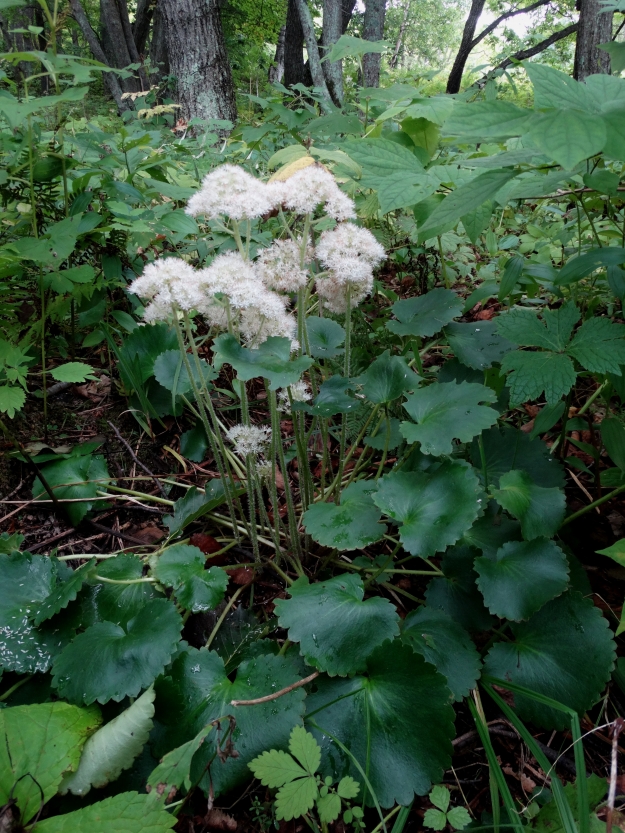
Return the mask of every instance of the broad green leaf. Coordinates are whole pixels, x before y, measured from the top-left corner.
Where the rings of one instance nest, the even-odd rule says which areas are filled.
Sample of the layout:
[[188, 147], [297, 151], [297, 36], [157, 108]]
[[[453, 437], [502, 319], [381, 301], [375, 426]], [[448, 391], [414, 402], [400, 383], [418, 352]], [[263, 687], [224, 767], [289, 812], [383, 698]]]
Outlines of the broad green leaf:
[[101, 831], [109, 833], [165, 833], [173, 828], [176, 823], [176, 817], [165, 809], [150, 796], [132, 792], [126, 792], [105, 799], [67, 814], [50, 818], [37, 822], [37, 833], [95, 833]]
[[[563, 833], [567, 828], [556, 802], [552, 800], [543, 806], [532, 822], [532, 829], [539, 833]], [[587, 805], [591, 810], [597, 807], [605, 796], [608, 788], [606, 780], [593, 773], [586, 779]], [[570, 807], [571, 815], [575, 822], [579, 823], [580, 816], [578, 799], [579, 793], [579, 783], [576, 778], [574, 782], [566, 784], [563, 790], [565, 803]], [[590, 829], [595, 833], [603, 829], [603, 825], [594, 813], [590, 817]]]
[[619, 374], [621, 365], [625, 364], [625, 327], [621, 324], [616, 324], [605, 318], [591, 318], [582, 324], [567, 348], [567, 353], [575, 358], [585, 369], [595, 373], [605, 373], [609, 372]]
[[198, 420], [193, 428], [180, 434], [180, 454], [191, 461], [200, 463], [204, 460], [209, 444], [204, 427], [200, 419]]
[[212, 479], [203, 490], [193, 487], [182, 497], [175, 502], [173, 515], [166, 515], [163, 520], [170, 532], [170, 536], [176, 535], [187, 526], [205, 514], [211, 511], [226, 501], [226, 494], [223, 482], [218, 479]]
[[229, 579], [228, 574], [220, 567], [212, 567], [205, 569], [206, 557], [198, 547], [183, 544], [177, 544], [166, 549], [160, 556], [155, 556], [151, 563], [153, 576], [166, 586], [173, 588], [173, 593], [180, 606], [195, 613], [215, 609], [223, 600]]
[[8, 414], [9, 418], [13, 418], [16, 412], [21, 410], [25, 402], [26, 398], [25, 392], [21, 387], [9, 385], [0, 385], [0, 412]]
[[289, 741], [289, 749], [291, 753], [310, 775], [314, 774], [320, 766], [321, 756], [321, 750], [314, 737], [301, 726], [295, 726], [292, 731]]
[[611, 71], [619, 73], [625, 68], [625, 45], [620, 42], [613, 41], [608, 43], [598, 44], [597, 48], [608, 53], [610, 57], [610, 63]]
[[444, 135], [450, 135], [461, 136], [463, 141], [469, 141], [473, 139], [478, 142], [504, 140], [513, 136], [519, 136], [524, 132], [531, 117], [531, 113], [508, 101], [497, 100], [495, 101], [481, 101], [469, 103], [456, 103], [449, 117], [445, 122], [443, 131]]
[[591, 91], [587, 86], [577, 81], [567, 74], [550, 66], [529, 61], [524, 61], [523, 66], [534, 86], [534, 107], [539, 110], [550, 108], [565, 108], [584, 111], [595, 112], [598, 104]]
[[420, 337], [433, 335], [439, 331], [454, 318], [462, 314], [463, 301], [456, 293], [450, 290], [440, 288], [436, 288], [421, 296], [395, 302], [392, 307], [392, 311], [397, 319], [388, 321], [386, 325], [387, 329], [400, 336], [415, 336]]
[[327, 824], [336, 821], [341, 811], [341, 803], [340, 796], [335, 793], [329, 793], [317, 799], [316, 805], [319, 816], [321, 822]]
[[126, 337], [118, 351], [120, 375], [125, 384], [132, 388], [134, 377], [139, 382], [144, 382], [153, 376], [155, 360], [164, 351], [177, 349], [178, 343], [175, 330], [162, 322], [139, 327]]
[[517, 255], [515, 255], [508, 260], [505, 266], [501, 279], [500, 288], [498, 296], [498, 300], [503, 300], [513, 291], [522, 273], [525, 263], [525, 259]]
[[313, 358], [302, 356], [291, 360], [291, 343], [288, 338], [270, 337], [256, 349], [243, 348], [233, 335], [221, 334], [213, 343], [213, 350], [215, 358], [215, 365], [218, 369], [226, 362], [236, 370], [238, 379], [245, 381], [260, 377], [269, 379], [271, 390], [287, 387], [298, 381], [304, 371], [308, 369], [313, 362]]
[[[591, 599], [584, 599], [580, 593], [570, 591], [548, 603], [525, 623], [511, 625], [514, 642], [498, 642], [490, 650], [485, 661], [484, 673], [504, 680], [508, 680], [556, 700], [582, 714], [598, 700], [610, 677], [614, 664], [615, 646], [608, 623]], [[570, 718], [564, 713], [550, 708], [516, 693], [513, 700], [521, 718], [544, 728], [565, 729], [570, 727]]]
[[306, 319], [306, 326], [311, 355], [315, 358], [332, 358], [342, 353], [341, 345], [343, 345], [345, 338], [345, 330], [339, 323], [328, 318], [322, 318], [315, 316], [308, 316]]
[[61, 382], [76, 383], [84, 382], [88, 377], [93, 375], [93, 366], [80, 362], [69, 362], [51, 370], [50, 375], [56, 380]]
[[[254, 706], [231, 706], [233, 699], [254, 699], [276, 692], [298, 681], [301, 676], [300, 664], [295, 658], [265, 655], [241, 662], [233, 681], [229, 680], [223, 661], [215, 652], [188, 648], [176, 658], [167, 674], [157, 681], [157, 718], [163, 727], [155, 750], [159, 756], [193, 737], [211, 721], [229, 714], [235, 717], [236, 723], [231, 739], [240, 756], [211, 767], [211, 782], [216, 796], [250, 780], [249, 762], [266, 750], [286, 750], [292, 728], [302, 723], [303, 702], [306, 695], [303, 688], [296, 689], [276, 700]], [[208, 793], [209, 783], [204, 767], [215, 757], [215, 732], [211, 734], [194, 755], [191, 770], [191, 783], [201, 777], [201, 785]], [[227, 723], [222, 723], [222, 736]]]
[[342, 146], [349, 156], [362, 167], [364, 175], [368, 176], [385, 177], [391, 174], [399, 173], [405, 176], [409, 173], [424, 173], [423, 166], [409, 149], [387, 139], [377, 138], [372, 138], [357, 141], [353, 140], [345, 142]]
[[[380, 645], [367, 659], [366, 675], [342, 679], [317, 678], [317, 690], [307, 697], [307, 720], [322, 748], [322, 773], [338, 777], [349, 775], [362, 784], [361, 776], [349, 757], [339, 749], [329, 736], [334, 735], [347, 747], [363, 769], [367, 769], [369, 779], [381, 806], [390, 808], [396, 802], [403, 805], [409, 805], [415, 794], [427, 795], [433, 781], [440, 781], [451, 760], [454, 714], [444, 677], [409, 647], [396, 640]], [[367, 794], [367, 803], [371, 804], [371, 796]]]
[[[94, 504], [88, 499], [97, 497], [98, 490], [105, 489], [109, 478], [106, 463], [104, 457], [84, 455], [72, 457], [47, 464], [42, 470], [48, 484], [52, 489], [56, 497], [60, 499], [85, 499], [78, 502], [65, 504], [64, 507], [70, 521], [77, 526]], [[33, 481], [32, 492], [34, 500], [50, 500], [48, 494], [38, 477]]]
[[61, 696], [75, 702], [92, 703], [96, 701], [105, 703], [112, 699], [118, 702], [127, 696], [136, 697], [142, 689], [150, 685], [168, 663], [179, 643], [182, 621], [172, 602], [161, 599], [154, 599], [146, 603], [124, 628], [111, 622], [98, 622], [77, 636], [61, 653], [53, 664], [53, 684]]
[[365, 372], [354, 381], [362, 386], [362, 392], [370, 402], [378, 404], [387, 404], [397, 399], [408, 390], [413, 390], [419, 383], [419, 378], [408, 366], [407, 362], [404, 358], [390, 355], [390, 350], [386, 350], [373, 361]]
[[393, 418], [386, 418], [372, 432], [364, 438], [364, 444], [382, 452], [385, 449], [390, 450], [396, 448], [404, 441], [399, 429], [400, 425], [400, 420]]
[[435, 456], [452, 454], [454, 438], [467, 443], [476, 435], [496, 422], [498, 415], [496, 411], [479, 403], [496, 401], [496, 394], [492, 389], [482, 385], [464, 382], [458, 384], [450, 383], [436, 383], [420, 389], [406, 397], [404, 408], [417, 424], [402, 422], [400, 426], [401, 433], [409, 443], [420, 442], [423, 453]]
[[475, 646], [462, 626], [456, 622], [445, 612], [427, 606], [423, 606], [410, 612], [402, 623], [401, 634], [402, 641], [436, 667], [438, 671], [446, 677], [448, 685], [456, 701], [461, 701], [475, 686], [480, 673], [480, 657]]
[[328, 417], [340, 413], [347, 413], [359, 407], [359, 400], [347, 394], [346, 390], [355, 388], [355, 384], [339, 375], [334, 375], [321, 384], [319, 392], [312, 405], [301, 408], [311, 414], [323, 417]]
[[385, 40], [372, 41], [350, 35], [342, 34], [338, 40], [333, 44], [328, 54], [323, 57], [322, 61], [335, 62], [347, 57], [352, 57], [359, 56], [370, 53], [382, 53], [391, 45]]
[[441, 225], [455, 222], [469, 211], [474, 209], [495, 196], [498, 191], [510, 180], [516, 176], [516, 170], [505, 169], [490, 171], [480, 174], [469, 182], [457, 188], [442, 201], [434, 210], [423, 225], [418, 228], [420, 235]]
[[566, 556], [558, 546], [551, 541], [539, 538], [529, 542], [511, 542], [504, 545], [494, 556], [485, 555], [475, 560], [475, 569], [479, 576], [477, 584], [491, 613], [500, 617], [516, 621], [526, 620], [547, 602], [564, 592], [569, 582], [569, 569]]
[[307, 579], [301, 578], [288, 588], [290, 599], [276, 601], [275, 610], [281, 626], [288, 630], [289, 639], [300, 644], [300, 650], [307, 663], [333, 676], [351, 674], [362, 670], [371, 651], [387, 639], [391, 639], [398, 634], [398, 616], [395, 609], [388, 600], [375, 596], [363, 602], [364, 588], [361, 578], [352, 574], [345, 574], [320, 582], [309, 584]]
[[619, 420], [613, 417], [609, 417], [601, 422], [601, 436], [605, 447], [611, 459], [621, 470], [625, 470], [625, 425]]
[[529, 435], [530, 439], [534, 440], [539, 435], [548, 431], [560, 420], [564, 412], [566, 404], [563, 400], [551, 405], [547, 404], [541, 409], [534, 419], [534, 426]]
[[281, 148], [271, 156], [267, 163], [269, 170], [273, 170], [282, 166], [287, 165], [307, 155], [306, 148], [300, 144], [293, 145], [289, 145]]
[[492, 618], [485, 607], [483, 599], [476, 585], [477, 576], [473, 567], [474, 560], [478, 552], [472, 547], [463, 544], [448, 548], [444, 555], [441, 566], [444, 576], [432, 579], [428, 585], [425, 594], [428, 608], [442, 610], [469, 631], [486, 631], [492, 624]]
[[[307, 771], [294, 760], [292, 756], [283, 751], [273, 749], [267, 751], [250, 761], [248, 765], [254, 776], [265, 786], [272, 788], [277, 788], [296, 779], [307, 776]], [[320, 749], [313, 738], [316, 748]], [[295, 727], [305, 731], [303, 727]]]
[[386, 214], [395, 210], [412, 206], [433, 194], [439, 185], [438, 179], [425, 173], [409, 172], [397, 172], [382, 178], [379, 183], [377, 192], [381, 213]]
[[[363, 124], [356, 115], [345, 115], [338, 113], [319, 117], [307, 123], [306, 132], [318, 137], [341, 134], [353, 134], [360, 135], [363, 131]], [[340, 151], [325, 151], [318, 148], [310, 147], [310, 153], [320, 159], [331, 161], [340, 161], [349, 165], [353, 163], [348, 156]], [[354, 172], [359, 171], [354, 165]], [[333, 158], [335, 153], [338, 158]]]
[[620, 181], [620, 175], [604, 169], [599, 169], [591, 174], [585, 174], [583, 178], [584, 185], [597, 191], [602, 194], [615, 197], [618, 193], [618, 188]]
[[60, 791], [63, 795], [69, 791], [75, 795], [86, 795], [92, 786], [98, 788], [116, 780], [121, 772], [129, 768], [142, 750], [149, 737], [153, 724], [155, 694], [153, 688], [149, 688], [146, 692], [120, 714], [89, 737], [83, 748], [78, 767], [76, 771], [65, 777], [60, 787]]
[[342, 493], [340, 505], [328, 503], [311, 504], [303, 516], [303, 523], [307, 532], [316, 541], [324, 546], [336, 548], [342, 551], [361, 549], [381, 539], [387, 527], [379, 523], [382, 514], [375, 506], [371, 496], [374, 487], [365, 480], [350, 484]]
[[603, 152], [606, 158], [622, 161], [625, 161], [625, 135], [624, 131], [625, 119], [625, 114], [621, 104], [621, 109], [616, 109], [610, 112], [603, 113], [602, 118], [606, 128], [607, 137]]
[[441, 785], [437, 785], [432, 788], [429, 798], [433, 805], [444, 813], [447, 811], [450, 801], [450, 794], [448, 789]]
[[[81, 214], [67, 218], [48, 227], [45, 232], [39, 239], [27, 238], [21, 238], [12, 245], [24, 259], [31, 260], [37, 263], [51, 265], [57, 268], [73, 252], [76, 245]], [[0, 101], [0, 112], [3, 108], [4, 97]], [[54, 96], [50, 96], [46, 99], [56, 98]]]
[[183, 784], [188, 791], [191, 787], [190, 772], [193, 756], [208, 735], [215, 727], [211, 723], [201, 729], [194, 738], [164, 755], [160, 763], [152, 772], [147, 780], [147, 784], [150, 788], [167, 797], [172, 789], [179, 790]]
[[462, 539], [463, 544], [467, 544], [471, 547], [481, 551], [484, 555], [493, 556], [503, 545], [512, 541], [521, 541], [522, 539], [520, 523], [497, 511], [497, 506], [494, 502], [489, 505], [487, 512], [474, 523], [470, 530], [465, 533]]
[[423, 822], [424, 826], [437, 831], [442, 830], [447, 826], [447, 817], [446, 813], [438, 809], [430, 808], [425, 811]]
[[500, 505], [520, 521], [523, 537], [528, 541], [542, 537], [550, 538], [554, 535], [564, 518], [566, 503], [564, 491], [558, 488], [537, 486], [524, 470], [512, 470], [501, 476], [499, 483], [499, 489], [493, 490], [493, 495]]
[[454, 354], [461, 363], [469, 367], [479, 370], [490, 368], [493, 364], [501, 362], [504, 356], [515, 348], [511, 342], [497, 333], [497, 324], [493, 321], [479, 321], [468, 323], [460, 323], [452, 322], [445, 327], [444, 333]]
[[461, 830], [465, 828], [470, 824], [472, 820], [470, 815], [466, 808], [462, 806], [457, 806], [452, 808], [447, 814], [447, 819], [452, 828], [457, 830]]
[[49, 596], [48, 596], [37, 605], [34, 620], [36, 626], [49, 619], [63, 609], [71, 602], [75, 600], [84, 583], [95, 571], [96, 560], [92, 559], [72, 572], [70, 576], [56, 587]]
[[534, 352], [517, 351], [506, 354], [501, 363], [501, 370], [509, 374], [506, 383], [510, 390], [510, 406], [515, 407], [529, 400], [539, 399], [543, 391], [548, 404], [554, 404], [567, 394], [575, 382], [576, 374], [572, 361], [568, 356], [548, 351]]
[[[154, 375], [159, 384], [171, 392], [173, 396], [180, 395], [187, 395], [192, 389], [194, 384], [200, 390], [203, 383], [198, 369], [192, 357], [189, 357], [193, 381], [190, 378], [182, 356], [180, 350], [169, 350], [159, 354], [154, 363]], [[200, 359], [204, 381], [207, 383], [217, 378], [217, 373], [204, 359]]]
[[528, 434], [505, 424], [502, 428], [495, 427], [483, 432], [481, 436], [482, 451], [480, 450], [479, 441], [475, 440], [472, 446], [471, 457], [473, 464], [488, 479], [488, 485], [498, 487], [501, 476], [514, 469], [525, 471], [535, 483], [545, 487], [563, 487], [565, 482], [563, 467], [542, 441], [530, 438]]
[[276, 795], [275, 803], [277, 819], [287, 821], [303, 816], [311, 810], [318, 796], [318, 791], [316, 778], [309, 776], [289, 782], [279, 789]]
[[152, 583], [135, 582], [143, 576], [144, 565], [140, 558], [132, 554], [124, 553], [113, 558], [98, 562], [97, 570], [99, 575], [114, 582], [99, 582], [97, 578], [91, 578], [90, 599], [95, 608], [97, 620], [109, 622], [126, 627], [127, 623], [135, 617], [148, 601], [156, 597], [156, 592]]
[[557, 352], [561, 352], [565, 350], [569, 342], [575, 325], [579, 320], [581, 315], [575, 304], [569, 301], [554, 310], [545, 310], [542, 314], [542, 320], [532, 311], [522, 308], [515, 308], [497, 318], [497, 329], [499, 333], [513, 343], [526, 346], [539, 347]]
[[618, 564], [625, 567], [625, 539], [621, 539], [609, 547], [596, 551], [600, 554], [607, 556], [613, 560]]
[[[461, 216], [461, 221], [463, 226], [472, 243], [477, 246], [480, 235], [486, 230], [489, 225], [493, 210], [493, 205], [492, 201], [486, 201], [483, 205]], [[493, 167], [499, 167], [498, 164]]]
[[625, 249], [620, 247], [606, 247], [602, 248], [596, 248], [582, 254], [570, 258], [557, 274], [554, 283], [559, 286], [566, 286], [588, 276], [601, 267], [619, 266], [625, 263]]
[[389, 473], [378, 481], [378, 490], [373, 499], [380, 509], [400, 524], [399, 535], [405, 550], [414, 555], [429, 557], [455, 543], [481, 513], [484, 500], [476, 475], [469, 465], [460, 461], [445, 461], [436, 470], [429, 472], [418, 471], [414, 472], [398, 471]]
[[42, 804], [46, 803], [55, 795], [65, 773], [76, 769], [83, 745], [88, 736], [102, 721], [97, 708], [85, 709], [60, 702], [11, 707], [0, 711], [0, 806], [6, 804], [11, 796], [15, 799], [20, 810], [23, 823], [27, 823], [37, 812]]
[[356, 797], [360, 791], [360, 786], [354, 779], [349, 776], [344, 776], [339, 782], [337, 786], [337, 792], [340, 797], [346, 799], [352, 799]]
[[401, 130], [411, 138], [415, 146], [422, 148], [426, 151], [430, 158], [433, 157], [438, 147], [440, 138], [440, 126], [423, 116], [417, 116], [411, 115], [401, 121]]
[[532, 144], [549, 158], [554, 160], [566, 170], [570, 170], [584, 160], [600, 152], [606, 143], [607, 131], [602, 119], [595, 114], [575, 110], [557, 109], [543, 114], [533, 121], [529, 131], [524, 135], [524, 140]]

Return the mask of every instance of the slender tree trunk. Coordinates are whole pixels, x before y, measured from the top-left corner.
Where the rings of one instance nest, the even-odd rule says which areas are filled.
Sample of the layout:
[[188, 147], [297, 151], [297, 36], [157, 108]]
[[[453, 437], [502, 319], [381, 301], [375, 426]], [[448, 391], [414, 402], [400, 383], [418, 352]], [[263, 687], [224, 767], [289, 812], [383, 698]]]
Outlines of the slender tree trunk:
[[285, 33], [284, 56], [284, 84], [288, 87], [300, 83], [305, 83], [303, 50], [304, 36], [295, 0], [288, 0]]
[[579, 23], [573, 23], [566, 27], [553, 33], [547, 38], [541, 41], [533, 46], [523, 50], [518, 51], [501, 62], [495, 69], [505, 69], [516, 61], [521, 61], [540, 53], [556, 42], [577, 32]]
[[454, 94], [459, 92], [465, 67], [473, 45], [476, 27], [485, 5], [485, 0], [472, 0], [471, 8], [464, 27], [461, 43], [448, 78], [446, 90], [447, 94]]
[[150, 62], [152, 69], [150, 80], [153, 84], [160, 84], [164, 77], [170, 74], [169, 58], [167, 48], [167, 44], [165, 36], [165, 28], [161, 11], [158, 3], [154, 11], [152, 33], [150, 44]]
[[[371, 41], [378, 41], [383, 38], [386, 7], [386, 0], [365, 0], [365, 8], [363, 28], [363, 39]], [[363, 54], [363, 87], [379, 87], [381, 55], [377, 53]]]
[[[128, 53], [131, 59], [130, 63], [142, 63], [134, 38], [132, 29], [129, 18], [127, 4], [127, 0], [116, 0], [117, 8], [125, 41], [128, 49]], [[143, 67], [139, 67], [138, 73], [141, 89], [145, 90], [149, 89], [147, 78]]]
[[137, 0], [135, 20], [132, 26], [132, 33], [138, 54], [144, 56], [151, 23], [153, 18], [155, 7], [155, 0]]
[[[132, 63], [138, 62], [138, 55], [131, 32], [125, 0], [100, 0], [100, 40], [109, 66], [124, 69]], [[139, 92], [142, 88], [140, 78], [133, 76], [120, 79], [121, 88], [126, 92]], [[124, 16], [128, 22], [124, 22]]]
[[231, 71], [225, 47], [218, 0], [160, 0], [159, 5], [162, 12], [171, 71], [176, 78], [177, 92], [177, 101], [181, 106], [181, 116], [187, 121], [192, 118], [209, 119], [224, 119], [234, 123], [236, 119], [236, 104]]
[[[324, 56], [328, 54], [334, 44], [340, 37], [342, 33], [343, 13], [341, 0], [324, 0], [323, 11], [322, 45]], [[340, 107], [343, 102], [343, 88], [342, 61], [330, 62], [326, 60], [322, 65], [326, 83], [334, 104]]]
[[598, 45], [612, 41], [612, 30], [613, 12], [604, 12], [602, 4], [597, 0], [578, 0], [578, 8], [580, 12], [576, 43], [573, 76], [580, 81], [593, 74], [610, 74], [610, 57], [608, 53], [598, 49]]
[[307, 0], [295, 0], [300, 20], [308, 54], [308, 61], [314, 86], [320, 90], [322, 97], [329, 102], [331, 98], [326, 82], [320, 58], [319, 49], [315, 35], [314, 24], [311, 12], [308, 6]]
[[401, 22], [397, 39], [393, 55], [388, 65], [393, 69], [397, 67], [400, 51], [403, 43], [403, 39], [408, 20], [410, 5], [410, 0], [406, 0], [403, 12], [402, 22]]
[[356, 5], [356, 0], [342, 0], [342, 19], [341, 34], [345, 34], [346, 31], [351, 21], [354, 9]]
[[285, 44], [286, 26], [282, 26], [279, 33], [274, 59], [268, 73], [268, 79], [270, 83], [282, 82], [285, 70]]

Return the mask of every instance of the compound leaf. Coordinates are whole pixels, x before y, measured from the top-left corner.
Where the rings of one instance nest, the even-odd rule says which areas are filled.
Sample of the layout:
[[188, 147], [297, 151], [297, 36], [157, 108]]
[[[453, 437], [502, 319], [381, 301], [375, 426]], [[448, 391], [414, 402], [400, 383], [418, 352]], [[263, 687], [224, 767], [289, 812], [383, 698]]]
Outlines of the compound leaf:
[[575, 382], [576, 374], [572, 361], [568, 356], [548, 351], [540, 352], [514, 351], [505, 355], [500, 366], [503, 372], [510, 373], [506, 383], [510, 389], [510, 405], [514, 407], [529, 400], [537, 400], [544, 391], [548, 404], [556, 403], [561, 397], [567, 394]]
[[[266, 751], [249, 762], [248, 766], [258, 780], [265, 786], [272, 788], [278, 788], [289, 782], [306, 776], [307, 772], [287, 753], [280, 750], [273, 749]], [[296, 727], [305, 731], [303, 727]]]
[[445, 327], [445, 334], [454, 354], [461, 363], [476, 370], [484, 370], [491, 367], [495, 363], [499, 363], [507, 353], [514, 349], [514, 344], [497, 332], [496, 321], [478, 321], [469, 323], [462, 323], [452, 322]]
[[340, 795], [335, 793], [329, 793], [317, 799], [317, 810], [319, 814], [320, 821], [327, 824], [335, 821], [338, 817], [341, 810], [341, 804]]
[[289, 821], [307, 813], [313, 806], [318, 796], [318, 791], [316, 779], [310, 775], [287, 783], [279, 789], [276, 795], [276, 819]]
[[625, 364], [625, 326], [614, 323], [606, 318], [592, 318], [585, 322], [579, 329], [567, 348], [567, 353], [575, 358], [587, 370], [597, 373], [609, 373], [621, 374], [620, 366]]
[[299, 762], [310, 775], [314, 774], [319, 767], [321, 758], [321, 750], [314, 737], [301, 726], [297, 726], [293, 728], [289, 741], [289, 749], [291, 753]]

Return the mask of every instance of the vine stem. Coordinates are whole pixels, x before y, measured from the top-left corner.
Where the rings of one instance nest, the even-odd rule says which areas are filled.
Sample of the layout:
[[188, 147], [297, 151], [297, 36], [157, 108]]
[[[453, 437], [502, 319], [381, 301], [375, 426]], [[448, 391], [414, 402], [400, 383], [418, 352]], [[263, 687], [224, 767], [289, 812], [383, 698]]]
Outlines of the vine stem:
[[320, 673], [319, 671], [315, 671], [310, 675], [286, 687], [275, 693], [258, 698], [249, 700], [232, 700], [230, 703], [231, 706], [249, 706], [261, 704], [275, 700], [311, 682], [318, 677]]

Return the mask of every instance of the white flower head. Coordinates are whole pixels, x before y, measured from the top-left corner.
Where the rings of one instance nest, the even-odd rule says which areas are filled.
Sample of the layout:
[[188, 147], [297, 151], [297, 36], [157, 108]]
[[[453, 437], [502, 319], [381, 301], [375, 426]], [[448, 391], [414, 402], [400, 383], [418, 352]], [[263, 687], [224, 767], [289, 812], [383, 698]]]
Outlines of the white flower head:
[[274, 189], [268, 188], [267, 184], [249, 174], [241, 167], [224, 163], [205, 176], [200, 189], [188, 202], [186, 212], [192, 216], [204, 215], [209, 219], [216, 219], [224, 214], [236, 220], [258, 218], [272, 211], [277, 204], [276, 200], [278, 193]]
[[257, 462], [256, 471], [260, 479], [264, 481], [270, 481], [273, 477], [273, 466], [272, 462], [262, 459]]
[[267, 295], [272, 295], [278, 300], [278, 304], [274, 303], [268, 304], [269, 297], [262, 306], [249, 307], [241, 312], [240, 323], [240, 331], [249, 348], [257, 347], [271, 337], [282, 337], [291, 339], [291, 350], [297, 349], [298, 343], [295, 339], [297, 328], [297, 322], [294, 316], [288, 313], [280, 303], [280, 297], [267, 291]]
[[283, 204], [286, 208], [299, 214], [305, 214], [314, 212], [318, 205], [324, 205], [326, 213], [338, 221], [341, 221], [356, 217], [354, 202], [344, 193], [340, 189], [331, 173], [323, 165], [315, 164], [301, 169], [286, 180], [280, 184], [281, 188], [276, 188], [276, 195], [281, 195]]
[[331, 230], [323, 232], [317, 245], [316, 253], [319, 260], [326, 268], [338, 271], [344, 271], [344, 264], [346, 260], [352, 264], [355, 260], [359, 260], [373, 268], [379, 265], [386, 257], [385, 250], [370, 231], [351, 223], [341, 223]]
[[281, 389], [278, 394], [279, 403], [277, 409], [284, 412], [290, 411], [291, 407], [290, 400], [294, 402], [307, 402], [312, 399], [312, 395], [308, 383], [303, 380], [300, 380], [287, 388]]
[[263, 452], [271, 439], [271, 429], [267, 427], [260, 427], [251, 425], [247, 426], [242, 424], [234, 425], [226, 434], [226, 437], [233, 443], [235, 452], [241, 456], [245, 456], [249, 454], [259, 454]]
[[128, 291], [143, 298], [152, 299], [164, 288], [171, 289], [176, 283], [191, 283], [195, 281], [195, 270], [185, 261], [180, 258], [172, 257], [159, 259], [146, 265], [142, 274], [132, 282]]
[[163, 287], [145, 308], [143, 311], [143, 321], [146, 323], [155, 323], [159, 321], [169, 321], [174, 313], [172, 307], [174, 300], [171, 292], [167, 287]]
[[[355, 308], [365, 297], [371, 293], [373, 286], [373, 274], [370, 266], [359, 261], [355, 261], [351, 270], [347, 268], [345, 274], [350, 274], [350, 279], [346, 281], [344, 273], [335, 274], [331, 269], [329, 276], [317, 280], [316, 285], [317, 293], [324, 301], [324, 307], [334, 313], [339, 314], [346, 313], [348, 308], [347, 299], [349, 290], [350, 308]], [[353, 279], [359, 274], [358, 280]]]
[[[255, 269], [258, 276], [269, 289], [288, 293], [295, 292], [306, 285], [308, 278], [308, 271], [301, 266], [301, 253], [302, 241], [288, 238], [283, 240], [275, 240], [272, 245], [261, 251], [255, 263]], [[306, 249], [305, 262], [311, 261], [312, 256], [312, 248], [309, 244]]]

